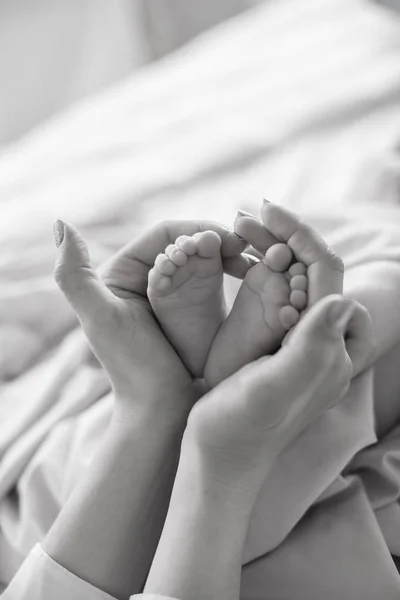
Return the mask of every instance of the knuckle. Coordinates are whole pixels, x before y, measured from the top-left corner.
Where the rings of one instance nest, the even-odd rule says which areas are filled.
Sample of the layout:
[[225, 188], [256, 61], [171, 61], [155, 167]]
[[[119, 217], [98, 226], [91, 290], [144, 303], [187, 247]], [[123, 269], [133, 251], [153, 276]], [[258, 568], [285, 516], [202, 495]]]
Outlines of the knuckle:
[[71, 280], [74, 275], [73, 271], [65, 265], [59, 262], [55, 267], [54, 272], [54, 278], [56, 282], [62, 291], [64, 291], [70, 287]]

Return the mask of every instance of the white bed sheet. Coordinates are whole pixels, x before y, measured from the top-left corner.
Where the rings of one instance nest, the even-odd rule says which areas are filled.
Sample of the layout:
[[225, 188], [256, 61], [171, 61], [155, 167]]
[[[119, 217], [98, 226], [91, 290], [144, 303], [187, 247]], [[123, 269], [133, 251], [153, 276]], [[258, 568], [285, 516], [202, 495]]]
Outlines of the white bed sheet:
[[264, 4], [205, 35], [181, 52], [49, 123], [0, 156], [0, 334], [4, 340], [0, 362], [0, 377], [6, 378], [25, 368], [32, 354], [43, 351], [72, 324], [71, 315], [50, 279], [54, 255], [51, 227], [56, 217], [73, 221], [88, 236], [95, 262], [100, 262], [112, 250], [152, 222], [170, 217], [205, 216], [230, 224], [237, 208], [257, 211], [262, 194], [300, 210], [337, 211], [375, 194], [377, 179], [381, 203], [397, 202], [399, 174], [397, 146], [400, 135], [400, 22], [395, 13], [363, 0], [308, 0], [304, 2], [282, 1]]
[[[99, 263], [115, 249], [150, 224], [166, 218], [206, 217], [231, 224], [238, 208], [257, 213], [263, 194], [304, 214], [344, 258], [348, 269], [372, 260], [400, 263], [399, 168], [397, 151], [400, 137], [400, 21], [385, 9], [362, 0], [283, 0], [266, 4], [205, 35], [181, 52], [52, 122], [0, 156], [0, 375], [5, 383], [0, 390], [0, 525], [10, 553], [1, 565], [3, 579], [7, 581], [20, 560], [45, 533], [86, 467], [109, 419], [110, 401], [105, 375], [90, 363], [75, 371], [75, 366], [89, 353], [78, 332], [73, 331], [58, 349], [58, 343], [76, 322], [52, 280], [51, 271], [55, 254], [51, 229], [54, 218], [73, 221], [88, 239], [94, 262]], [[360, 436], [351, 447], [353, 452], [374, 440], [370, 400]], [[382, 336], [387, 349], [397, 341], [399, 333], [396, 328]], [[283, 532], [277, 531], [275, 543], [281, 542]], [[8, 494], [17, 483], [17, 497]], [[40, 509], [46, 493], [46, 512]]]

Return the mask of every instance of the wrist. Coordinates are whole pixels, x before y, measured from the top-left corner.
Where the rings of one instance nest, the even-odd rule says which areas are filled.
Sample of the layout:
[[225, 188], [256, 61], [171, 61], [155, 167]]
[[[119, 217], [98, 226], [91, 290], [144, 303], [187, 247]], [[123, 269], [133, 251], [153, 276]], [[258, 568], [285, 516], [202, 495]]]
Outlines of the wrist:
[[124, 448], [124, 452], [134, 456], [138, 451], [150, 463], [157, 461], [162, 454], [165, 468], [171, 464], [175, 475], [179, 459], [179, 454], [186, 423], [184, 418], [167, 418], [153, 411], [148, 410], [134, 413], [120, 410], [116, 406], [113, 413], [104, 443], [105, 445], [114, 443], [119, 446]]
[[204, 429], [192, 417], [196, 411], [196, 407], [189, 417], [182, 444], [182, 458], [192, 455], [192, 463], [215, 488], [221, 487], [221, 493], [225, 492], [232, 500], [241, 504], [250, 505], [253, 500], [255, 501], [267, 475], [274, 462], [274, 458], [272, 454], [261, 453], [251, 448], [243, 451], [239, 438], [237, 445], [230, 450], [225, 448], [223, 442], [216, 436], [214, 431], [210, 434], [204, 434]]
[[117, 425], [128, 432], [133, 430], [140, 426], [149, 428], [149, 430], [159, 434], [163, 432], [178, 433], [182, 436], [185, 429], [190, 411], [195, 401], [195, 396], [193, 390], [189, 390], [179, 395], [172, 395], [164, 396], [160, 393], [159, 397], [155, 401], [148, 397], [144, 400], [138, 400], [132, 397], [126, 397], [126, 395], [116, 394], [115, 397], [112, 420]]
[[207, 502], [210, 509], [223, 512], [223, 519], [239, 519], [244, 522], [249, 519], [259, 492], [260, 486], [249, 473], [245, 474], [240, 470], [233, 469], [229, 467], [223, 469], [223, 461], [217, 465], [209, 458], [195, 438], [191, 436], [190, 427], [187, 427], [182, 440], [180, 458], [176, 480], [176, 487], [180, 493], [199, 498], [199, 502]]
[[243, 551], [255, 498], [227, 486], [213, 477], [205, 466], [196, 446], [186, 439], [182, 442], [180, 458], [166, 520], [145, 588], [145, 592], [199, 600], [214, 598], [226, 599], [239, 598]]

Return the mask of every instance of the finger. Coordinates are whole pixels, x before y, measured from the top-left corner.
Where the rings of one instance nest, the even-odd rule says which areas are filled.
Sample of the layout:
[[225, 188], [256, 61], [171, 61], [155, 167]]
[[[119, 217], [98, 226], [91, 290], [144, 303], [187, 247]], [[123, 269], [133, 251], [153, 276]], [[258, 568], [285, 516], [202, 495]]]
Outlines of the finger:
[[[292, 250], [297, 260], [302, 262], [306, 265], [310, 284], [309, 289], [309, 305], [311, 306], [327, 295], [343, 293], [343, 261], [334, 254], [322, 238], [309, 226], [301, 221], [298, 216], [283, 207], [270, 203], [264, 203], [262, 210], [262, 220], [265, 226], [279, 241], [287, 243]], [[254, 245], [253, 241], [248, 241]]]
[[119, 287], [125, 291], [145, 297], [146, 296], [148, 272], [153, 265], [157, 255], [163, 252], [168, 245], [174, 242], [181, 235], [191, 236], [197, 233], [209, 230], [218, 233], [221, 239], [221, 256], [226, 257], [236, 257], [246, 248], [246, 242], [240, 238], [222, 224], [204, 220], [198, 221], [177, 221], [165, 221], [154, 227], [139, 238], [129, 243], [109, 261], [103, 265], [100, 272], [108, 287]]
[[[320, 344], [325, 346], [332, 347], [332, 341], [336, 339], [344, 342], [354, 315], [358, 303], [350, 298], [339, 295], [331, 295], [323, 299], [306, 314], [303, 317], [285, 346], [290, 348], [299, 353], [299, 358], [302, 353], [301, 346], [316, 347]], [[356, 330], [353, 335], [357, 335]]]
[[265, 254], [260, 252], [252, 246], [248, 246], [246, 249], [246, 254], [253, 256], [260, 260], [263, 258], [264, 258]]
[[263, 256], [268, 249], [279, 241], [263, 224], [263, 223], [254, 217], [245, 215], [240, 211], [237, 216], [234, 223], [234, 231], [243, 238], [250, 244]]
[[[326, 359], [329, 354], [333, 356], [332, 351], [346, 352], [352, 366], [351, 373], [352, 378], [371, 365], [375, 345], [372, 322], [366, 308], [356, 301], [350, 298], [338, 295], [332, 295], [323, 299], [309, 311], [295, 329], [285, 345], [291, 351], [292, 359], [296, 365], [301, 365], [301, 369], [308, 368], [303, 362], [310, 362], [308, 355], [310, 351], [316, 362]], [[341, 344], [335, 343], [334, 339]]]
[[76, 228], [70, 224], [57, 221], [54, 227], [55, 240], [59, 250], [54, 273], [55, 280], [78, 317], [83, 324], [97, 315], [103, 314], [111, 300], [115, 302], [115, 297], [107, 288], [96, 273], [91, 267], [89, 253], [85, 242]]
[[[267, 410], [274, 410], [276, 420], [282, 419], [286, 414], [291, 414], [293, 419], [298, 419], [303, 422], [302, 412], [304, 412], [304, 425], [314, 418], [323, 410], [330, 407], [342, 397], [348, 388], [353, 371], [352, 360], [358, 360], [358, 351], [355, 346], [350, 349], [352, 355], [349, 356], [345, 343], [345, 335], [352, 328], [352, 338], [360, 344], [365, 342], [370, 348], [371, 340], [366, 340], [358, 329], [358, 322], [350, 325], [359, 306], [357, 302], [339, 295], [335, 295], [323, 299], [306, 314], [294, 330], [287, 344], [275, 355], [267, 359], [263, 358], [256, 362], [253, 377], [257, 389], [269, 395], [268, 401], [270, 405]], [[258, 395], [257, 401], [262, 407], [262, 394]], [[279, 393], [272, 392], [279, 389]]]
[[257, 258], [247, 253], [244, 253], [238, 256], [226, 258], [223, 259], [224, 272], [238, 279], [243, 279], [246, 275], [250, 268], [257, 264], [259, 261]]
[[148, 265], [152, 265], [156, 256], [163, 251], [169, 244], [174, 242], [179, 236], [184, 235], [192, 236], [197, 233], [208, 231], [212, 231], [218, 234], [221, 239], [221, 253], [223, 257], [235, 256], [239, 254], [244, 250], [246, 243], [238, 238], [234, 233], [222, 224], [204, 220], [200, 221], [177, 221], [166, 221], [161, 223], [139, 238], [126, 246], [125, 253], [138, 259]]

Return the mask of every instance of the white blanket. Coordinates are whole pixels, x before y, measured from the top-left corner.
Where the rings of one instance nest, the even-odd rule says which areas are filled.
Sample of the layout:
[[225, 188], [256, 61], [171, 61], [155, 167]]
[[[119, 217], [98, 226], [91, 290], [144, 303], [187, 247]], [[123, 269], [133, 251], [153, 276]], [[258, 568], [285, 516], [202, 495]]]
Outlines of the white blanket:
[[[362, 266], [390, 263], [393, 276], [382, 296], [384, 316], [398, 315], [398, 321], [383, 318], [379, 334], [380, 355], [400, 341], [400, 214], [398, 200], [399, 169], [397, 147], [400, 137], [400, 22], [389, 11], [362, 0], [285, 0], [267, 3], [206, 35], [180, 53], [58, 119], [0, 156], [0, 377], [5, 382], [0, 389], [0, 547], [0, 579], [8, 580], [23, 556], [44, 536], [59, 510], [84, 471], [108, 422], [111, 406], [108, 383], [102, 371], [94, 365], [79, 331], [62, 340], [76, 322], [50, 277], [54, 255], [51, 226], [55, 217], [73, 221], [87, 238], [96, 264], [149, 224], [167, 218], [205, 217], [231, 224], [238, 207], [256, 213], [263, 194], [296, 210], [310, 220], [345, 260], [350, 275], [369, 278]], [[302, 498], [276, 494], [290, 514], [269, 536], [269, 546], [255, 534], [246, 559], [260, 556], [279, 545], [322, 492], [328, 488], [325, 498], [354, 489], [353, 482], [336, 477], [357, 451], [374, 441], [371, 382], [362, 381], [363, 391], [356, 394], [358, 405], [343, 404], [336, 427], [329, 428], [330, 441]], [[287, 580], [278, 582], [271, 598], [291, 598]], [[385, 563], [391, 592], [398, 592], [394, 568]], [[262, 573], [283, 573], [276, 565], [279, 547]], [[386, 546], [378, 525], [373, 525], [377, 546]], [[295, 489], [295, 469], [283, 459], [283, 463]], [[363, 588], [375, 599], [373, 586], [366, 575]], [[323, 597], [305, 587], [302, 598]], [[309, 454], [303, 454], [303, 474], [307, 472]], [[297, 572], [291, 584], [298, 587]], [[257, 597], [245, 589], [245, 597]]]

